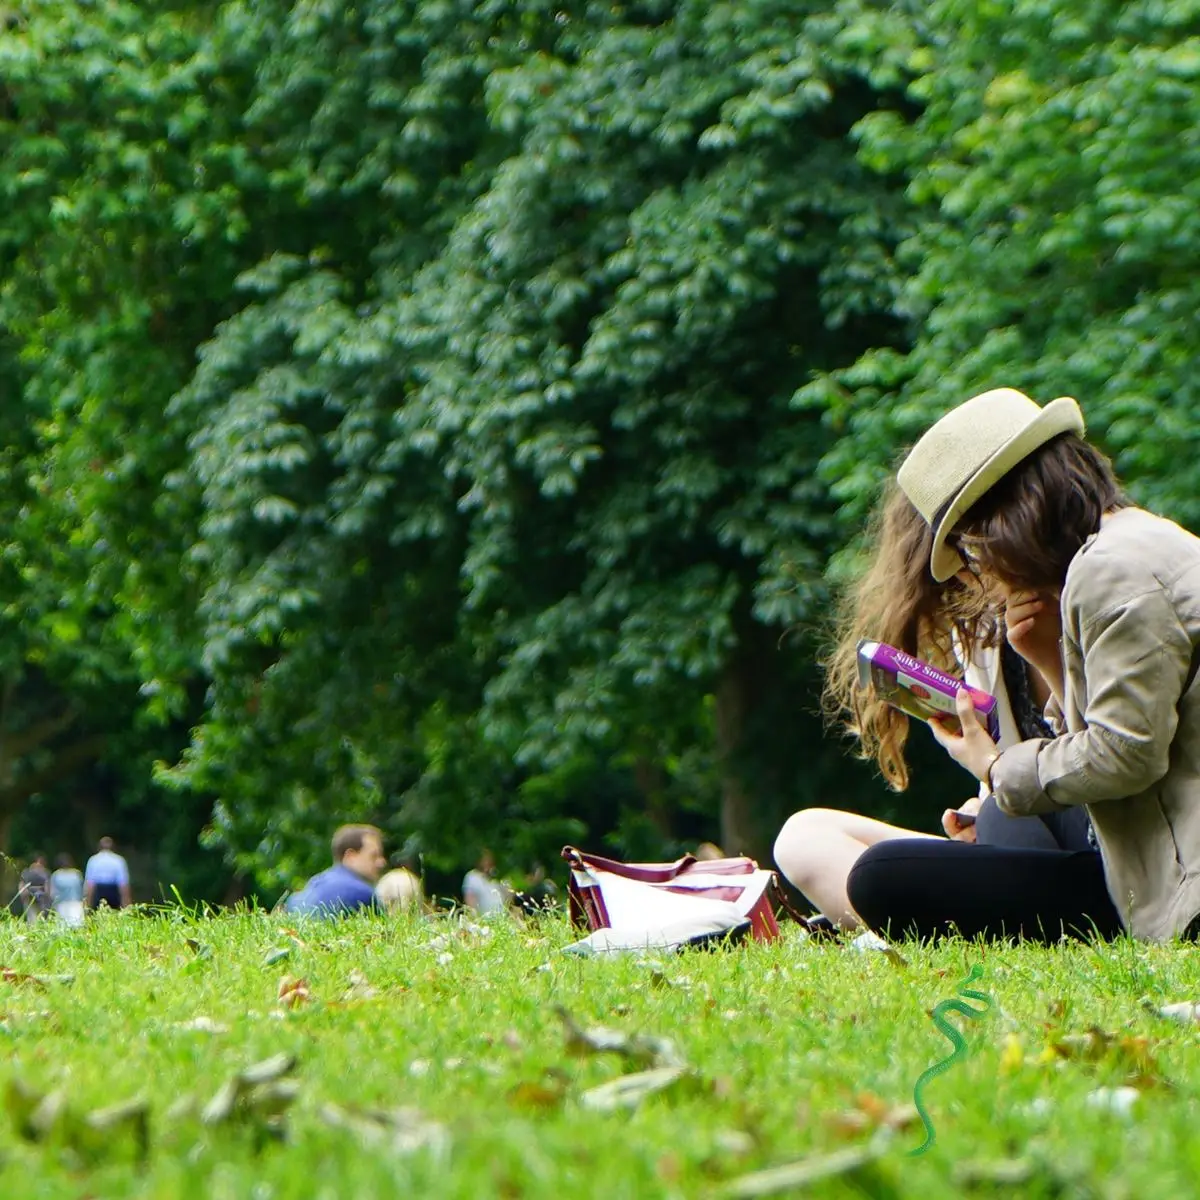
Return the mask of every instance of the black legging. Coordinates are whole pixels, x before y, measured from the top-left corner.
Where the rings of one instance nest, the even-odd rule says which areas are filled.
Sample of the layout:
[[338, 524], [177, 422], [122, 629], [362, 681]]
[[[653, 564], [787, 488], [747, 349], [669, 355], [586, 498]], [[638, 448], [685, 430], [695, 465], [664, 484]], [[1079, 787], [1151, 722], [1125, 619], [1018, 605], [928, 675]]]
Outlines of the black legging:
[[885, 935], [930, 938], [956, 932], [967, 938], [1021, 938], [1045, 942], [1056, 942], [1061, 935], [1115, 937], [1123, 926], [1107, 891], [1099, 852], [1007, 848], [948, 840], [915, 838], [885, 841], [866, 849], [850, 872], [846, 887], [852, 908], [870, 928]]

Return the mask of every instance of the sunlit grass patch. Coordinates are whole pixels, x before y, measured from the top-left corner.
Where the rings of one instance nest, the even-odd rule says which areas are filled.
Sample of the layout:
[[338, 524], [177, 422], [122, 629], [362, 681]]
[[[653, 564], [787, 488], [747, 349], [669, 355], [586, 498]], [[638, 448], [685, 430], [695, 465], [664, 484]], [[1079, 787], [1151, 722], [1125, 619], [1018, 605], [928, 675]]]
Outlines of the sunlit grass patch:
[[[669, 957], [654, 954], [582, 959], [560, 953], [574, 935], [561, 918], [483, 926], [458, 917], [306, 923], [259, 913], [200, 918], [171, 911], [154, 915], [104, 915], [82, 930], [0, 924], [0, 1024], [6, 1109], [0, 1120], [0, 1195], [147, 1197], [631, 1196], [749, 1194], [747, 1187], [770, 1187], [769, 1168], [833, 1163], [815, 1194], [956, 1196], [973, 1187], [1019, 1186], [1022, 1195], [1185, 1195], [1200, 1167], [1193, 1118], [1200, 1024], [1161, 1016], [1162, 1005], [1200, 998], [1200, 966], [1188, 948], [1133, 944], [1052, 947], [904, 946], [905, 967], [878, 953], [805, 941], [793, 926], [779, 942]], [[959, 1020], [969, 1053], [923, 1092], [937, 1140], [926, 1155], [907, 1156], [925, 1137], [910, 1111], [916, 1079], [951, 1050], [928, 1016], [977, 965], [992, 1007], [973, 1021]], [[866, 1164], [824, 1157], [852, 1147], [870, 1151]]]

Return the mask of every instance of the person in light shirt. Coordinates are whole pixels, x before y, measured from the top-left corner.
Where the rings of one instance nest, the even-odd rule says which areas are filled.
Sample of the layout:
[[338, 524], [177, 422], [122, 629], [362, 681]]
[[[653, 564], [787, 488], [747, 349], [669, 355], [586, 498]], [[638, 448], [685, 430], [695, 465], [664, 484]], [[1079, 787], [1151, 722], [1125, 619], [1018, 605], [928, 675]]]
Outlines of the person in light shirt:
[[84, 924], [84, 881], [82, 873], [76, 868], [70, 855], [61, 852], [55, 859], [56, 870], [50, 875], [50, 894], [52, 909], [56, 916], [68, 926], [78, 927]]
[[507, 912], [511, 891], [504, 883], [494, 878], [495, 860], [490, 849], [483, 849], [475, 867], [465, 875], [462, 887], [464, 904], [481, 916]]
[[88, 859], [84, 874], [86, 908], [93, 910], [104, 904], [114, 909], [121, 909], [132, 904], [132, 898], [128, 866], [124, 857], [115, 852], [113, 838], [105, 836], [100, 839], [97, 852]]

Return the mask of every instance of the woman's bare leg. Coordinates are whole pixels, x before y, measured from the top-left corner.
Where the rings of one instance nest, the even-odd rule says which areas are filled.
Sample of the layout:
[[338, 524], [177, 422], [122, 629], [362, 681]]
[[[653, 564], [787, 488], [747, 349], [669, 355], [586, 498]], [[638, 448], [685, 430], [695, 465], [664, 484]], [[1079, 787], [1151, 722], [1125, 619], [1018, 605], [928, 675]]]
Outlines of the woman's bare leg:
[[853, 813], [819, 808], [798, 811], [787, 820], [775, 842], [774, 855], [780, 871], [821, 912], [846, 931], [862, 926], [847, 897], [846, 883], [850, 870], [865, 849], [880, 842], [904, 838], [929, 838], [935, 836], [905, 829]]

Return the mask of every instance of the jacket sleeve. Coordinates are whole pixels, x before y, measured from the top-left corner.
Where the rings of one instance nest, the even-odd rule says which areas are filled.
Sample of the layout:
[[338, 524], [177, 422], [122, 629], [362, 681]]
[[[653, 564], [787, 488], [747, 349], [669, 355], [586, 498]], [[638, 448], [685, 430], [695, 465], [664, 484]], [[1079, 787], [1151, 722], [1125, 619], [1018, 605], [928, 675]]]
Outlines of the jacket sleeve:
[[1146, 790], [1167, 772], [1170, 746], [1178, 724], [1177, 705], [1187, 679], [1192, 653], [1190, 638], [1164, 589], [1156, 582], [1089, 618], [1085, 612], [1077, 613], [1086, 700], [1082, 730], [1049, 740], [1026, 741], [1004, 752], [993, 766], [992, 777], [998, 806], [1011, 815], [1035, 814], [1074, 805], [1126, 798]]

